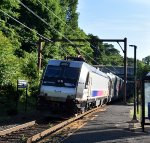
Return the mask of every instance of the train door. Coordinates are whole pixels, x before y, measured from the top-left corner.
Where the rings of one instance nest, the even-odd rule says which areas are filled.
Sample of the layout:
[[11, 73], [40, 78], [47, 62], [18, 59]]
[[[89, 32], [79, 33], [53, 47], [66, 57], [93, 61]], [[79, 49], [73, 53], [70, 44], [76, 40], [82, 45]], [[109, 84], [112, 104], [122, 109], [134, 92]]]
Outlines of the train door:
[[110, 77], [109, 76], [109, 80], [108, 87], [109, 91], [108, 102], [110, 102], [112, 98], [113, 94], [113, 83]]
[[91, 92], [91, 87], [90, 83], [89, 72], [88, 72], [85, 83], [85, 87], [83, 91], [83, 99], [88, 100], [89, 97]]

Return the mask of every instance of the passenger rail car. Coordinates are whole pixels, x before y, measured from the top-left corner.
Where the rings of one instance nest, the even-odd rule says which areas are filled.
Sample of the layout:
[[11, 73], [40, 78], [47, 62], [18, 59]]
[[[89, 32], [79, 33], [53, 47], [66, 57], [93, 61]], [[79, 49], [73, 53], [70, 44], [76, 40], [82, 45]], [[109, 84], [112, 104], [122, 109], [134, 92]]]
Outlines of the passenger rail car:
[[122, 78], [119, 77], [111, 73], [107, 73], [108, 77], [109, 75], [110, 80], [110, 84], [111, 84], [110, 88], [110, 92], [111, 100], [112, 101], [122, 98], [123, 94], [122, 93], [123, 82]]
[[114, 85], [115, 87], [115, 82], [112, 81], [112, 74], [111, 76], [104, 73], [97, 69], [82, 61], [76, 61], [56, 60], [51, 60], [49, 61], [42, 79], [42, 82], [40, 88], [40, 94], [38, 97], [38, 107], [41, 108], [45, 106], [51, 109], [52, 110], [58, 109], [63, 111], [65, 110], [69, 110], [74, 113], [81, 112], [83, 112], [88, 109], [97, 106], [104, 104], [110, 101], [114, 97], [116, 93], [113, 93]]

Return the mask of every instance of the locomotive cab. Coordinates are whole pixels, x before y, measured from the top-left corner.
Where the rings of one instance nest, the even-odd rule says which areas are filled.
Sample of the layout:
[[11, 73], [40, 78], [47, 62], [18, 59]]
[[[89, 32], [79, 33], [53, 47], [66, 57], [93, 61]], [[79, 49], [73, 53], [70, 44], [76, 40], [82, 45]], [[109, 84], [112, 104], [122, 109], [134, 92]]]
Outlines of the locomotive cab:
[[61, 106], [62, 109], [64, 105], [65, 106], [66, 103], [75, 101], [76, 95], [76, 88], [77, 86], [80, 73], [80, 69], [77, 65], [76, 63], [72, 62], [56, 60], [50, 60], [47, 67], [46, 68], [42, 81], [40, 89], [40, 94], [38, 97], [38, 98], [40, 102], [38, 103], [39, 105], [42, 101], [41, 106], [43, 106], [43, 104], [48, 104], [45, 106], [50, 106], [48, 107], [53, 108]]

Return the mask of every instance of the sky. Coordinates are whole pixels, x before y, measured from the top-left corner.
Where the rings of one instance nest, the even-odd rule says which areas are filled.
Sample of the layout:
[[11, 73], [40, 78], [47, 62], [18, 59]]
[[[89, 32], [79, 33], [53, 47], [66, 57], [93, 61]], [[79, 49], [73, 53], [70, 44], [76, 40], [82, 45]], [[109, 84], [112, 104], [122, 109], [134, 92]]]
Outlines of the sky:
[[[122, 39], [127, 38], [127, 56], [131, 58], [134, 58], [134, 48], [129, 46], [130, 45], [136, 45], [137, 47], [137, 59], [141, 60], [146, 57], [150, 55], [150, 0], [78, 0], [78, 8], [79, 18], [78, 23], [79, 21], [79, 27], [84, 30], [85, 33], [88, 34], [90, 33], [94, 35], [99, 37], [101, 39]], [[120, 48], [118, 44], [114, 43], [109, 43], [112, 44], [116, 47], [115, 48], [119, 50], [121, 55], [123, 55], [123, 53]], [[123, 47], [123, 43], [120, 43], [122, 47]]]

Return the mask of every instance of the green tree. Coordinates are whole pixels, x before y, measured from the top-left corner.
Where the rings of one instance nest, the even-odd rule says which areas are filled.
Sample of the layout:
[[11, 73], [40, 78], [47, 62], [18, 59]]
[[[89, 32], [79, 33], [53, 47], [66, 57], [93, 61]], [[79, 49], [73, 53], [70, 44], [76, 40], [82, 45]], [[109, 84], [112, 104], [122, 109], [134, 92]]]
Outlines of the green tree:
[[90, 40], [91, 40], [91, 44], [90, 42], [91, 45], [90, 45], [93, 50], [93, 56], [95, 60], [96, 61], [92, 63], [95, 64], [99, 64], [97, 63], [102, 64], [103, 64], [104, 57], [103, 57], [105, 50], [104, 52], [104, 47], [102, 43], [103, 42], [98, 42], [96, 41], [100, 39], [98, 37], [91, 34], [90, 34], [88, 35]]
[[[44, 0], [38, 1], [40, 0], [34, 0], [30, 1], [22, 0], [22, 3], [26, 5], [28, 7], [36, 14], [41, 18], [40, 20], [39, 18], [38, 18], [26, 9], [21, 5], [20, 11], [20, 15], [19, 20], [26, 24], [26, 25], [32, 29], [33, 29], [46, 37], [50, 39], [61, 37], [61, 34], [59, 33], [63, 33], [63, 31], [64, 27], [62, 22], [56, 17], [55, 18], [54, 14], [61, 18], [62, 18], [62, 13], [59, 5], [59, 1], [57, 0], [52, 0], [46, 1], [48, 0]], [[28, 51], [26, 52], [31, 52], [36, 50], [35, 45], [38, 39], [38, 36], [35, 35], [29, 31], [26, 33], [25, 34], [26, 29], [24, 29], [22, 33], [21, 31], [22, 40], [22, 44], [23, 43], [21, 48], [24, 50]], [[41, 19], [43, 19], [45, 21], [44, 23]]]
[[111, 44], [104, 44], [105, 53], [104, 60], [104, 65], [120, 66], [124, 65], [123, 64], [123, 58], [120, 54], [119, 50], [115, 49], [113, 45]]
[[146, 65], [150, 65], [150, 56], [148, 56], [142, 59], [142, 60]]
[[0, 30], [0, 85], [2, 86], [10, 84], [15, 84], [15, 81], [17, 77], [19, 71], [18, 67], [17, 58], [13, 55], [14, 49], [13, 51], [13, 47], [9, 39], [3, 35], [3, 34]]
[[0, 31], [2, 31], [4, 36], [8, 37], [12, 44], [13, 48], [17, 48], [20, 47], [21, 43], [20, 45], [19, 39], [18, 41], [19, 36], [16, 31], [16, 28], [19, 26], [16, 26], [16, 22], [13, 21], [7, 14], [8, 14], [13, 17], [15, 18], [19, 17], [19, 13], [18, 12], [19, 6], [17, 1], [13, 0], [1, 0], [0, 3], [0, 11], [1, 9], [0, 14]]
[[128, 66], [130, 66], [134, 67], [134, 59], [132, 58], [127, 58], [127, 62]]

